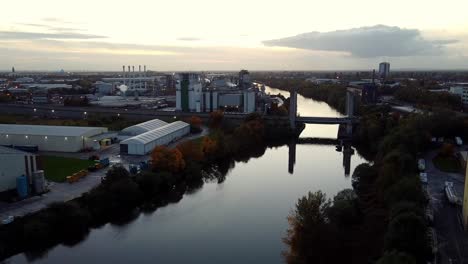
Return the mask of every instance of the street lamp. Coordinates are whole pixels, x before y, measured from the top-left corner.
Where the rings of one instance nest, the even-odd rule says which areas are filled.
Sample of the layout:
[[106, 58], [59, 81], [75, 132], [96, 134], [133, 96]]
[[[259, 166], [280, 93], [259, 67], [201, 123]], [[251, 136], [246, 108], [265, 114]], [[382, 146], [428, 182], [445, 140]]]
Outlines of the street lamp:
[[38, 110], [35, 108], [32, 110], [35, 112]]

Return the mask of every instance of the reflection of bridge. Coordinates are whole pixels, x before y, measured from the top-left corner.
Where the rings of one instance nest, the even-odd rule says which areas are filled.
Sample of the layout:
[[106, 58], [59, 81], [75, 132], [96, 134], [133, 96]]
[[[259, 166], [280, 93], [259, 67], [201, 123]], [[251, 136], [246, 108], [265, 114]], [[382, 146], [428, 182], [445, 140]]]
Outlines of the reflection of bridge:
[[345, 125], [346, 127], [346, 135], [351, 136], [353, 132], [353, 124], [358, 122], [358, 119], [354, 117], [355, 97], [360, 93], [360, 89], [347, 88], [346, 93], [346, 117], [303, 117], [297, 116], [297, 91], [295, 90], [291, 91], [290, 94], [289, 119], [291, 128], [296, 130], [298, 127], [302, 127], [302, 124], [328, 124], [332, 125], [336, 124]]
[[296, 117], [296, 122], [298, 123], [317, 124], [346, 124], [351, 123], [355, 121], [355, 118], [351, 118], [345, 117], [342, 118], [338, 117]]
[[289, 173], [292, 174], [294, 173], [294, 168], [296, 160], [296, 144], [306, 144], [329, 145], [336, 145], [336, 150], [343, 153], [343, 163], [342, 163], [344, 170], [344, 174], [346, 177], [350, 175], [351, 165], [351, 157], [354, 153], [354, 150], [352, 149], [350, 144], [345, 143], [341, 140], [334, 139], [312, 138], [300, 138], [297, 140], [292, 140], [288, 145], [289, 149], [288, 170]]

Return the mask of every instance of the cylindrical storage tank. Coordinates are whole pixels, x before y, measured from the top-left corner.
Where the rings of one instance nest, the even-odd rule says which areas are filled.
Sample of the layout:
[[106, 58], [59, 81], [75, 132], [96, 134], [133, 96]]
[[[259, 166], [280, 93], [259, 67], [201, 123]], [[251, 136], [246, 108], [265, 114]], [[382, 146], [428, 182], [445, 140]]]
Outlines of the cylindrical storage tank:
[[44, 193], [45, 191], [45, 182], [44, 171], [42, 170], [38, 170], [33, 173], [33, 183], [34, 191], [38, 194]]
[[18, 195], [20, 198], [24, 198], [28, 196], [28, 181], [26, 176], [22, 175], [22, 176], [17, 177], [16, 182], [17, 191]]

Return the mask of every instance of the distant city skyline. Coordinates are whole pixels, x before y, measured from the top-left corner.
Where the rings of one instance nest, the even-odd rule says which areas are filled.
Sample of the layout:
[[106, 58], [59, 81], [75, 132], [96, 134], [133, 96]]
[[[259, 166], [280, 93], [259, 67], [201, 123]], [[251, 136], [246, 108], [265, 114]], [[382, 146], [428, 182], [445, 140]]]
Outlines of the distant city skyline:
[[468, 22], [464, 13], [468, 8], [468, 2], [461, 0], [448, 0], [443, 2], [411, 1], [396, 0], [384, 5], [368, 0], [346, 1], [331, 0], [318, 3], [311, 1], [292, 1], [277, 3], [269, 1], [225, 1], [221, 4], [214, 0], [157, 2], [145, 0], [104, 2], [87, 0], [77, 1], [58, 1], [54, 0], [34, 1], [19, 0], [2, 3], [2, 9], [7, 15], [0, 17], [0, 70], [10, 70], [13, 65], [17, 71], [39, 70], [56, 71], [119, 71], [124, 64], [142, 64], [153, 70], [237, 70], [243, 68], [254, 70], [352, 70], [375, 69], [381, 61], [389, 61], [394, 69], [468, 69]]

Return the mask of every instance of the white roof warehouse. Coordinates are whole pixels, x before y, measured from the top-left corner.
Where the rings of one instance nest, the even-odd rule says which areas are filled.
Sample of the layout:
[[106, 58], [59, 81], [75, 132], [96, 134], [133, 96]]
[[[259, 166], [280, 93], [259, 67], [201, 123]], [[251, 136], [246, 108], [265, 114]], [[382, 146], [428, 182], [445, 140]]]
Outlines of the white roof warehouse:
[[85, 148], [92, 146], [93, 142], [92, 137], [107, 132], [107, 128], [103, 127], [87, 127], [65, 126], [24, 125], [8, 124], [0, 124], [0, 145], [31, 146], [38, 146], [40, 151], [74, 152], [77, 152]]

